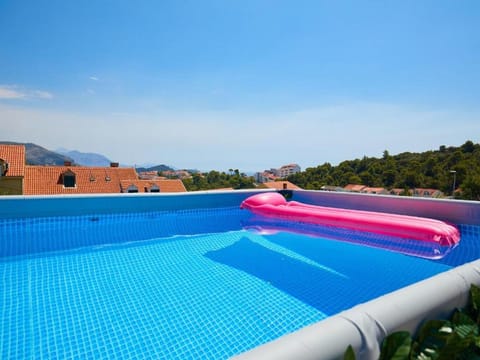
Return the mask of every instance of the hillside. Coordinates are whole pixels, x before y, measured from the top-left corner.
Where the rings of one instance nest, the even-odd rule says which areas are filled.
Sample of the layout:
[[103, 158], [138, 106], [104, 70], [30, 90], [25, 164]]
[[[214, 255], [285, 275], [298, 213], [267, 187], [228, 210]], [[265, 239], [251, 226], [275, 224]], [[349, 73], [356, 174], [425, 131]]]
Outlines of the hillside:
[[452, 147], [440, 146], [438, 150], [419, 153], [413, 153], [407, 152], [396, 155], [390, 155], [386, 149], [382, 158], [375, 158], [363, 157], [362, 159], [348, 160], [342, 162], [336, 166], [326, 163], [290, 176], [288, 180], [305, 189], [320, 189], [325, 185], [339, 186], [343, 187], [348, 184], [361, 184], [372, 187], [383, 187], [388, 189], [397, 188], [405, 189], [424, 188], [438, 189], [448, 195], [452, 195], [453, 189], [462, 191], [454, 196], [472, 200], [480, 200], [480, 145], [469, 141], [458, 147]]
[[174, 169], [173, 168], [163, 164], [161, 165], [159, 165], [147, 168], [143, 167], [136, 168], [137, 172], [154, 171], [158, 172], [169, 171], [174, 171]]
[[95, 153], [86, 153], [80, 152], [76, 150], [69, 150], [60, 148], [55, 151], [61, 154], [73, 159], [75, 163], [79, 165], [86, 166], [100, 167], [109, 166], [111, 162], [108, 158], [103, 155]]
[[70, 157], [48, 150], [38, 145], [31, 143], [22, 143], [6, 141], [0, 141], [0, 143], [4, 144], [17, 145], [25, 145], [26, 151], [26, 164], [31, 165], [63, 165], [65, 161], [69, 161], [74, 163], [74, 160]]

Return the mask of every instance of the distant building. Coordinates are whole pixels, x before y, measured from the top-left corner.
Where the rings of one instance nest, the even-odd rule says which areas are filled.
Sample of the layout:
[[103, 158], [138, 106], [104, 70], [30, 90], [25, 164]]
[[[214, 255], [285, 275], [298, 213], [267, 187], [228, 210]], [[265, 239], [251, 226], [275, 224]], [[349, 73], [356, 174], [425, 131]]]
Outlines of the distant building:
[[282, 179], [286, 178], [291, 175], [292, 175], [301, 171], [300, 165], [295, 164], [288, 164], [290, 165], [285, 165], [277, 169], [264, 170], [263, 172], [259, 172], [255, 173], [254, 177], [256, 182], [261, 183], [269, 182], [274, 181], [278, 179]]
[[68, 162], [61, 166], [33, 166], [25, 165], [25, 145], [0, 145], [0, 166], [2, 170], [0, 180], [0, 195], [7, 195], [17, 194], [32, 195], [82, 194], [120, 193], [137, 192], [186, 192], [185, 188], [181, 179], [167, 180], [158, 178], [148, 179], [143, 179], [138, 176], [134, 168], [120, 168], [117, 163], [111, 163], [111, 167], [97, 167], [75, 166]]
[[265, 170], [265, 171], [260, 173], [260, 172], [255, 173], [254, 177], [256, 182], [259, 183], [263, 183], [273, 181], [275, 181], [278, 177], [275, 175], [270, 171]]
[[286, 178], [291, 175], [292, 175], [301, 171], [301, 169], [299, 165], [295, 164], [290, 164], [282, 166], [278, 169], [276, 169], [276, 175], [280, 178]]
[[139, 179], [146, 180], [150, 180], [164, 178], [159, 176], [157, 171], [141, 171], [143, 172], [138, 172], [138, 175]]
[[160, 179], [150, 180], [139, 179], [134, 168], [105, 167], [61, 166], [26, 166], [24, 185], [24, 195], [57, 194], [85, 194], [108, 193], [157, 192], [185, 192], [186, 190], [181, 180], [164, 180]]
[[300, 190], [301, 188], [294, 184], [288, 181], [269, 181], [271, 182], [266, 182], [262, 184], [264, 186], [271, 189], [282, 190]]
[[[368, 187], [364, 185], [356, 184], [349, 184], [344, 187], [344, 191], [363, 193], [373, 194], [394, 195], [399, 196], [405, 194], [405, 189], [401, 188], [394, 188], [390, 190], [380, 187]], [[408, 196], [424, 197], [435, 198], [444, 197], [444, 193], [437, 189], [425, 188], [416, 188], [408, 190]]]
[[366, 187], [362, 189], [361, 193], [376, 194], [386, 195], [389, 194], [389, 191], [382, 187]]
[[437, 189], [421, 188], [415, 188], [411, 191], [413, 194], [413, 196], [426, 197], [436, 198], [443, 197], [444, 195], [444, 193]]
[[120, 180], [125, 179], [138, 178], [134, 168], [104, 167], [95, 167], [73, 166], [67, 164], [63, 166], [26, 166], [24, 185], [24, 195], [45, 195], [70, 194], [121, 193]]
[[385, 195], [390, 193], [388, 190], [382, 187], [369, 187], [364, 185], [358, 184], [347, 184], [343, 189], [344, 191], [361, 193], [374, 194], [381, 194]]
[[344, 187], [345, 192], [346, 191], [353, 192], [357, 192], [359, 193], [367, 187], [365, 185], [357, 184], [349, 184]]
[[166, 180], [121, 180], [121, 193], [132, 193], [141, 192], [148, 193], [146, 192], [156, 193], [160, 192], [164, 193], [166, 192], [170, 193], [177, 192], [186, 192], [186, 189], [182, 181], [178, 179], [170, 179]]
[[167, 170], [169, 171], [164, 171], [163, 170], [162, 175], [168, 178], [177, 178], [182, 179], [191, 178], [192, 176], [192, 175], [189, 171], [185, 170]]
[[23, 184], [25, 173], [26, 154], [24, 145], [4, 145], [0, 144], [0, 195], [21, 195], [23, 192]]

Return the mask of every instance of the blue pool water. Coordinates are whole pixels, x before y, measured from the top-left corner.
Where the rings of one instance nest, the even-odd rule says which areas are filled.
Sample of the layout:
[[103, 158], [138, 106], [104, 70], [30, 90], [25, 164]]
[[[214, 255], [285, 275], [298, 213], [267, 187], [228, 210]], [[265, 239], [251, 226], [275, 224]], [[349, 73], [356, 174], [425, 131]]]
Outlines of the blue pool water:
[[[337, 236], [312, 236], [299, 234], [287, 228], [269, 232], [250, 229], [253, 221], [248, 212], [230, 208], [216, 209], [150, 213], [0, 220], [0, 274], [2, 285], [0, 292], [0, 355], [6, 359], [63, 359], [67, 358], [98, 359], [224, 359], [337, 313], [352, 306], [447, 270], [454, 266], [478, 258], [479, 250], [475, 241], [480, 235], [479, 227], [461, 226], [462, 244], [436, 261], [368, 246], [369, 239], [361, 239], [361, 243], [334, 240]], [[343, 233], [346, 237], [359, 235]]]

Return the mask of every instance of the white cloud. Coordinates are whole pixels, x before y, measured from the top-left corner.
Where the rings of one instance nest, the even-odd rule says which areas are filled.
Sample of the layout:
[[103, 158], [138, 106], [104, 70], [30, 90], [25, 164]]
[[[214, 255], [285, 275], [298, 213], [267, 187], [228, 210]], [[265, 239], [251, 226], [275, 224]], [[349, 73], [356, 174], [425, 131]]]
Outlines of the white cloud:
[[5, 85], [0, 85], [0, 99], [21, 99], [25, 97], [26, 96], [25, 94], [21, 92], [16, 90], [14, 87]]
[[42, 99], [52, 99], [53, 97], [54, 96], [50, 93], [46, 91], [36, 90], [35, 90], [31, 92], [31, 97]]
[[95, 76], [90, 76], [89, 79], [93, 81], [99, 81], [99, 78]]
[[0, 99], [14, 100], [21, 99], [52, 99], [53, 95], [49, 92], [41, 90], [33, 90], [23, 89], [18, 86], [12, 85], [0, 85]]

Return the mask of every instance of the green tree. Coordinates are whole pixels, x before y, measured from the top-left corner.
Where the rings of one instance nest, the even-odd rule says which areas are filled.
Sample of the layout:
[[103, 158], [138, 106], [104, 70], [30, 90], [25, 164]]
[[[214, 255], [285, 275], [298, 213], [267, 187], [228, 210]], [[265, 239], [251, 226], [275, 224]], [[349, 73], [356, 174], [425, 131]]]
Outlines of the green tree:
[[388, 188], [391, 188], [394, 184], [396, 180], [396, 171], [393, 169], [387, 169], [383, 172], [382, 177], [382, 181], [384, 186]]
[[359, 183], [363, 184], [367, 186], [374, 186], [375, 184], [375, 175], [374, 175], [369, 171], [364, 171], [360, 173], [359, 176], [361, 180]]
[[461, 150], [465, 153], [473, 153], [475, 149], [475, 146], [473, 142], [469, 140], [468, 140], [461, 146]]
[[461, 184], [461, 197], [464, 199], [476, 200], [480, 200], [480, 175], [476, 174], [477, 175], [471, 175], [467, 176], [463, 182]]

